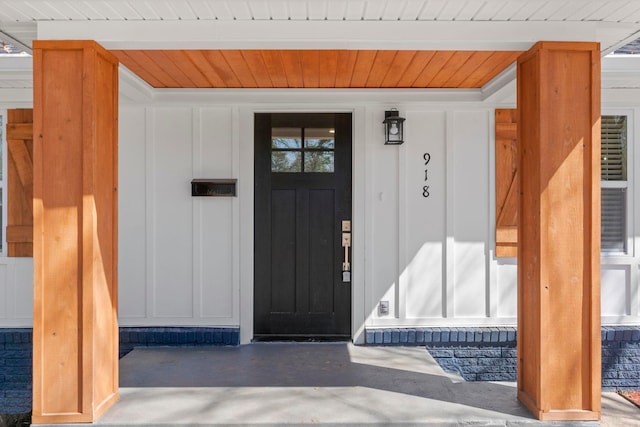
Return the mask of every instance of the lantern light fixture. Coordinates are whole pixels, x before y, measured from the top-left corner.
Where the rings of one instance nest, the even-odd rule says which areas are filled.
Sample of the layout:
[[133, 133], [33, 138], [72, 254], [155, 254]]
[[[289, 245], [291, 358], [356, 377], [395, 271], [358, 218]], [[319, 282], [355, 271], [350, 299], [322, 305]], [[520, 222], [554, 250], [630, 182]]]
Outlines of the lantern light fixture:
[[385, 118], [383, 122], [385, 126], [385, 145], [399, 145], [404, 143], [403, 130], [403, 125], [405, 118], [399, 116], [399, 113], [397, 109], [394, 108], [385, 112]]

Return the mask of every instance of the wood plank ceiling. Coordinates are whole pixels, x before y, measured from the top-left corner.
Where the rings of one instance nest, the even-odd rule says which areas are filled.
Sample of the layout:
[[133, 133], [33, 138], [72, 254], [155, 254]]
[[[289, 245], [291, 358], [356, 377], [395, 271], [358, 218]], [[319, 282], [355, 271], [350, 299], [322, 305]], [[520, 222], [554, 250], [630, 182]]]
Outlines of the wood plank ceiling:
[[125, 66], [155, 88], [480, 88], [516, 60], [520, 52], [510, 51], [425, 51], [403, 50], [116, 50], [112, 51]]

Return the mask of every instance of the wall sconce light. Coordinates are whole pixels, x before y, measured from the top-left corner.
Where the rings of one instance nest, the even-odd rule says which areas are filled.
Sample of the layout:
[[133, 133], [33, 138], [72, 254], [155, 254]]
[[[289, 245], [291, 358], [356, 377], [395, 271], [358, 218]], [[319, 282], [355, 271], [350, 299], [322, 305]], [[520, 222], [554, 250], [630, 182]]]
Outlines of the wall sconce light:
[[383, 122], [385, 126], [385, 145], [399, 145], [404, 142], [403, 135], [403, 123], [405, 120], [405, 118], [399, 116], [399, 112], [395, 108], [389, 111], [385, 111], [385, 118]]

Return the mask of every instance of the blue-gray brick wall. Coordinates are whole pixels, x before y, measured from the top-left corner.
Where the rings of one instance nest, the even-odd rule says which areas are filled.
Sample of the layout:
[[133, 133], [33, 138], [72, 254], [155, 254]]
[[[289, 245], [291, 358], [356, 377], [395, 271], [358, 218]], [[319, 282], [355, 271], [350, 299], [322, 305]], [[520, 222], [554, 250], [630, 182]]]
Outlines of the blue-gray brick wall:
[[[516, 328], [399, 328], [367, 329], [365, 337], [366, 345], [424, 345], [435, 359], [445, 371], [459, 373], [466, 381], [517, 381], [517, 372]], [[604, 390], [617, 390], [640, 389], [640, 326], [602, 327], [602, 386]]]
[[640, 327], [615, 326], [617, 327], [602, 327], [602, 385], [604, 389], [616, 389], [620, 390], [631, 389], [640, 389]]
[[188, 347], [199, 346], [217, 346], [228, 345], [235, 346], [240, 344], [239, 328], [197, 327], [124, 327], [120, 329], [120, 357], [122, 357], [136, 347], [171, 346], [184, 346]]
[[32, 380], [32, 334], [31, 329], [0, 329], [0, 414], [16, 414], [25, 413], [31, 410]]
[[[32, 329], [4, 329], [0, 328], [0, 422], [3, 414], [22, 414], [30, 411], [32, 403]], [[165, 346], [198, 346], [239, 345], [239, 328], [225, 328], [171, 327], [161, 328], [120, 328], [120, 358], [136, 347]]]
[[457, 330], [449, 333], [457, 336], [455, 341], [443, 341], [426, 343], [427, 349], [445, 371], [457, 373], [467, 381], [517, 381], [517, 365], [516, 332], [515, 328], [491, 328], [487, 329]]

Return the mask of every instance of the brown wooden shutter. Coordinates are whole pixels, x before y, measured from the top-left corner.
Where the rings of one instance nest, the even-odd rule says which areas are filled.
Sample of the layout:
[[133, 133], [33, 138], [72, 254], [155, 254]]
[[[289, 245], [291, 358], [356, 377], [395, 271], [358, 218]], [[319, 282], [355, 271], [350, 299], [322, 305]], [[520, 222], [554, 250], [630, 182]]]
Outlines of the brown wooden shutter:
[[496, 147], [495, 151], [496, 211], [496, 257], [517, 257], [518, 196], [517, 120], [517, 109], [496, 109], [495, 114], [495, 131]]
[[8, 256], [15, 257], [33, 257], [33, 122], [33, 109], [14, 109], [8, 110], [7, 125], [8, 162], [7, 181], [7, 225], [6, 229], [7, 251]]

